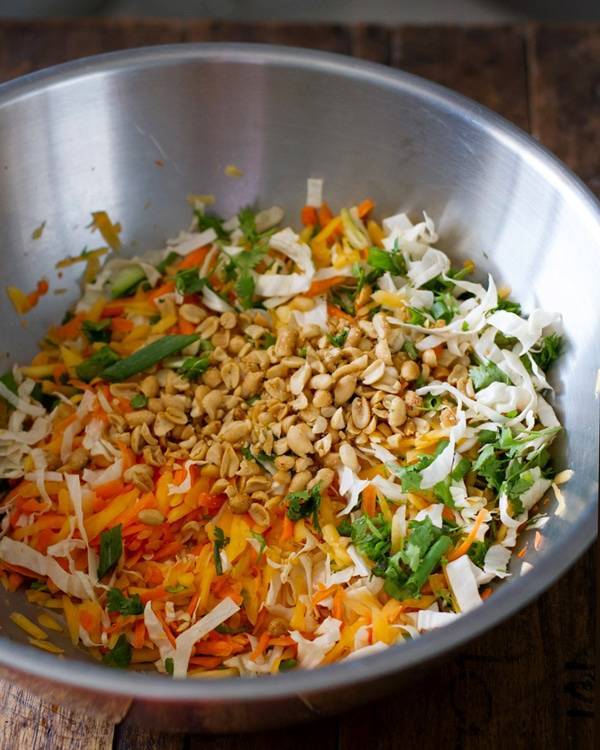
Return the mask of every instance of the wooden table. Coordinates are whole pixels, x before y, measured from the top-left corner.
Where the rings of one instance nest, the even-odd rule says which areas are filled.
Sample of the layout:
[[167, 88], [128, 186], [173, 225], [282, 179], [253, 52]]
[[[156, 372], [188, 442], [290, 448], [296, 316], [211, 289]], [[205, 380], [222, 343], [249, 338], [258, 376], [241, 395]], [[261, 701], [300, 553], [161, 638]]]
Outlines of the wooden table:
[[[553, 588], [511, 620], [465, 647], [441, 672], [432, 672], [423, 682], [397, 696], [315, 724], [251, 736], [212, 737], [164, 735], [74, 714], [5, 683], [0, 684], [0, 750], [28, 749], [103, 750], [194, 750], [202, 748], [229, 750], [277, 747], [281, 750], [316, 747], [322, 750], [411, 747], [469, 750], [509, 747], [513, 750], [591, 748], [593, 743], [595, 550], [588, 552]], [[276, 24], [245, 24], [206, 21], [86, 20], [0, 23], [0, 81], [74, 58], [123, 48], [183, 41], [252, 41], [311, 47], [354, 56], [394, 66], [445, 84], [487, 105], [531, 133], [576, 171], [600, 195], [600, 26], [406, 27]]]

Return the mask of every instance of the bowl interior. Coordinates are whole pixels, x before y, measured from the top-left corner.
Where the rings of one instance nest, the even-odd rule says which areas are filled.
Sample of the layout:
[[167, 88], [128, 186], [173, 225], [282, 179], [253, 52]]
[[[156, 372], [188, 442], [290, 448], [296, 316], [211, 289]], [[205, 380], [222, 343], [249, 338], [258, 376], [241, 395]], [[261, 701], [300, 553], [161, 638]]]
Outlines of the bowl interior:
[[[568, 348], [552, 379], [556, 404], [568, 437], [558, 444], [558, 465], [576, 470], [565, 490], [566, 506], [543, 530], [544, 544], [538, 552], [531, 543], [524, 558], [513, 565], [514, 576], [501, 586], [522, 592], [516, 597], [500, 596], [485, 604], [503, 615], [547, 584], [593, 538], [598, 466], [598, 420], [594, 386], [600, 356], [598, 279], [600, 275], [600, 228], [598, 207], [575, 179], [519, 132], [475, 105], [417, 79], [327, 55], [242, 46], [201, 45], [105, 56], [0, 88], [0, 246], [4, 282], [29, 291], [43, 275], [50, 281], [52, 291], [21, 323], [4, 294], [0, 295], [3, 369], [14, 361], [26, 362], [36, 351], [36, 342], [78, 296], [79, 266], [56, 272], [56, 261], [103, 244], [89, 228], [91, 211], [104, 210], [122, 225], [123, 252], [131, 254], [160, 247], [190, 221], [190, 209], [184, 198], [189, 193], [214, 193], [217, 211], [227, 217], [246, 204], [283, 205], [290, 223], [297, 225], [308, 176], [324, 177], [327, 200], [336, 208], [369, 197], [376, 201], [379, 217], [401, 210], [430, 213], [440, 228], [440, 247], [457, 260], [474, 259], [483, 278], [489, 270], [528, 311], [537, 306], [562, 313]], [[22, 594], [0, 592], [2, 636], [24, 641], [23, 634], [7, 619], [10, 610], [29, 611]], [[226, 177], [225, 167], [232, 163], [244, 172], [241, 178]], [[535, 567], [524, 579], [518, 575], [523, 560]], [[70, 657], [88, 659], [63, 640]], [[32, 240], [32, 232], [45, 221], [41, 239]], [[393, 660], [400, 669], [405, 659], [396, 648]], [[551, 501], [541, 510], [553, 514], [555, 502]]]

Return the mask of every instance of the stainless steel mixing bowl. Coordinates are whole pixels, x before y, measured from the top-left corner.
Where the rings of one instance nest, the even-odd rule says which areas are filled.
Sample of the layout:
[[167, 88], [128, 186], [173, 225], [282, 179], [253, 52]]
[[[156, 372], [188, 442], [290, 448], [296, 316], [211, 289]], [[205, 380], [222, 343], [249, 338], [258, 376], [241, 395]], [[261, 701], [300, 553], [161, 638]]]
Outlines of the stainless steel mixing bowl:
[[[103, 209], [123, 225], [123, 238], [130, 251], [159, 247], [190, 220], [185, 194], [213, 192], [218, 198], [217, 210], [226, 215], [254, 201], [297, 209], [303, 202], [306, 176], [324, 176], [327, 196], [336, 207], [368, 196], [376, 200], [378, 213], [426, 210], [439, 224], [443, 246], [458, 259], [469, 257], [510, 286], [526, 310], [536, 306], [562, 312], [569, 348], [554, 376], [557, 404], [569, 438], [559, 446], [559, 463], [576, 471], [565, 491], [567, 508], [546, 525], [541, 552], [531, 546], [525, 558], [534, 568], [521, 577], [518, 565], [485, 605], [451, 625], [381, 654], [312, 671], [256, 680], [172, 681], [155, 674], [127, 673], [104, 668], [64, 642], [69, 655], [61, 660], [30, 648], [8, 618], [10, 610], [29, 611], [22, 594], [2, 595], [0, 657], [3, 673], [60, 699], [120, 717], [126, 714], [166, 728], [217, 731], [253, 729], [333, 712], [398, 687], [403, 679], [507, 617], [550, 585], [588, 547], [596, 532], [598, 453], [598, 410], [593, 388], [600, 359], [600, 208], [590, 193], [564, 166], [522, 132], [485, 109], [445, 89], [403, 73], [333, 55], [289, 49], [241, 45], [194, 45], [146, 49], [91, 58], [32, 75], [0, 87], [0, 247], [3, 281], [29, 290], [43, 273], [66, 294], [45, 297], [23, 328], [3, 293], [0, 297], [2, 344], [9, 360], [27, 361], [49, 322], [57, 320], [77, 295], [77, 267], [57, 281], [54, 262], [100, 243], [87, 227], [91, 211]], [[236, 164], [245, 175], [237, 180], [223, 174], [226, 164]], [[43, 238], [33, 242], [31, 230], [46, 220]]]

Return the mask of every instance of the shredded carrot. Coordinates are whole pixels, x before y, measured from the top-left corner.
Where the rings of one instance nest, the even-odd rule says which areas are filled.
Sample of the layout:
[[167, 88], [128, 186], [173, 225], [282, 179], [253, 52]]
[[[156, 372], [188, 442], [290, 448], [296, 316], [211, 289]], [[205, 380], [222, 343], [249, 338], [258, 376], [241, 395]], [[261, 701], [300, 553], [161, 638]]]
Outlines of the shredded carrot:
[[332, 587], [322, 589], [316, 593], [312, 597], [312, 603], [316, 605], [317, 604], [330, 596], [334, 594], [336, 586], [330, 586]]
[[141, 649], [143, 647], [145, 638], [146, 630], [143, 618], [137, 622], [134, 629], [133, 647], [137, 649]]
[[285, 514], [283, 517], [283, 522], [282, 529], [280, 537], [280, 541], [286, 541], [292, 538], [294, 529], [294, 522]]
[[451, 551], [447, 556], [448, 561], [452, 561], [465, 554], [466, 554], [475, 540], [478, 530], [487, 514], [486, 510], [483, 508], [479, 511], [472, 528], [465, 540]]
[[270, 634], [266, 631], [261, 634], [255, 648], [251, 654], [251, 659], [255, 661], [264, 653], [269, 644]]
[[305, 294], [308, 296], [316, 296], [322, 294], [332, 287], [344, 282], [346, 278], [339, 276], [335, 276], [327, 279], [313, 281], [309, 289]]
[[153, 300], [170, 293], [175, 290], [175, 283], [172, 281], [168, 281], [153, 289], [153, 290], [148, 293], [148, 299]]
[[342, 587], [338, 585], [338, 587], [333, 600], [332, 614], [335, 619], [343, 620], [343, 608], [344, 592]]
[[349, 322], [356, 325], [356, 319], [350, 315], [346, 313], [338, 307], [332, 304], [327, 304], [327, 310], [330, 317], [336, 317]]
[[357, 210], [359, 218], [364, 218], [374, 209], [375, 205], [373, 201], [369, 199], [365, 199], [358, 205]]
[[362, 491], [362, 509], [368, 516], [373, 517], [376, 513], [376, 506], [377, 492], [375, 486], [370, 484]]
[[195, 333], [196, 325], [188, 321], [187, 321], [180, 317], [178, 323], [179, 331], [181, 334], [186, 335]]
[[117, 479], [95, 487], [94, 491], [97, 496], [104, 499], [107, 499], [123, 493], [127, 490], [122, 480]]
[[178, 270], [189, 269], [200, 265], [204, 260], [211, 246], [207, 245], [195, 250], [186, 255], [183, 259], [177, 266]]
[[126, 318], [114, 317], [111, 324], [114, 332], [124, 333], [128, 333], [132, 331], [134, 327], [134, 325], [132, 321]]
[[327, 203], [323, 202], [318, 210], [318, 216], [319, 222], [318, 222], [321, 227], [325, 227], [333, 219], [333, 215]]
[[304, 226], [314, 226], [318, 224], [318, 213], [315, 207], [309, 206], [304, 206], [301, 212], [301, 221]]

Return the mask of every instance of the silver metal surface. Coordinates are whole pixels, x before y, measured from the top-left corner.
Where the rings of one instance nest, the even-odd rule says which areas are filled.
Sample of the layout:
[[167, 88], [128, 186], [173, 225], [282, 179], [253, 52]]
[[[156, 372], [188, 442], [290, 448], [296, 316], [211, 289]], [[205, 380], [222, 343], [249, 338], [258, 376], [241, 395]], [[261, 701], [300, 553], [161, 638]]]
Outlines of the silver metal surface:
[[[598, 404], [593, 389], [600, 358], [600, 294], [600, 208], [592, 196], [566, 168], [519, 130], [483, 108], [431, 83], [389, 69], [327, 54], [249, 45], [193, 45], [146, 49], [88, 59], [30, 76], [0, 87], [0, 251], [3, 281], [30, 290], [42, 275], [68, 291], [62, 296], [47, 295], [22, 327], [4, 294], [0, 294], [1, 343], [7, 361], [26, 361], [36, 350], [35, 342], [77, 296], [77, 266], [57, 279], [55, 261], [102, 243], [87, 227], [91, 211], [103, 209], [123, 225], [123, 238], [129, 252], [159, 247], [189, 221], [186, 193], [215, 193], [219, 212], [228, 216], [244, 204], [277, 202], [290, 209], [293, 223], [304, 200], [306, 176], [324, 176], [327, 198], [336, 208], [368, 196], [376, 200], [378, 213], [427, 210], [440, 226], [441, 246], [458, 260], [468, 257], [506, 283], [527, 310], [539, 306], [562, 313], [569, 348], [554, 377], [557, 406], [569, 436], [559, 447], [558, 461], [576, 472], [565, 489], [566, 509], [544, 528], [544, 547], [537, 553], [532, 544], [525, 558], [534, 568], [521, 578], [518, 565], [485, 605], [452, 625], [378, 655], [311, 671], [256, 680], [172, 681], [155, 674], [117, 672], [91, 662], [83, 652], [70, 650], [62, 661], [22, 644], [22, 635], [7, 618], [10, 609], [28, 610], [22, 594], [1, 594], [0, 664], [36, 689], [53, 690], [53, 695], [169, 728], [220, 731], [258, 728], [330, 713], [394, 688], [436, 659], [515, 612], [552, 583], [588, 546], [596, 534], [598, 454]], [[223, 174], [225, 165], [236, 164], [245, 175], [237, 180]], [[31, 240], [32, 230], [46, 220], [42, 239]]]

